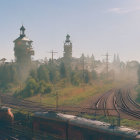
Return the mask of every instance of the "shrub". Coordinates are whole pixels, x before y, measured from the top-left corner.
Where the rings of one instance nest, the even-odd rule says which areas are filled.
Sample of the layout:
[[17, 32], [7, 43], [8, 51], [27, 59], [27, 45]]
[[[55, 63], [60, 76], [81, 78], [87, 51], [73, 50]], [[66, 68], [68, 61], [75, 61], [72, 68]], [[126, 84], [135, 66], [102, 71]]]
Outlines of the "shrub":
[[52, 90], [52, 85], [51, 84], [47, 84], [46, 86], [45, 93], [50, 93]]

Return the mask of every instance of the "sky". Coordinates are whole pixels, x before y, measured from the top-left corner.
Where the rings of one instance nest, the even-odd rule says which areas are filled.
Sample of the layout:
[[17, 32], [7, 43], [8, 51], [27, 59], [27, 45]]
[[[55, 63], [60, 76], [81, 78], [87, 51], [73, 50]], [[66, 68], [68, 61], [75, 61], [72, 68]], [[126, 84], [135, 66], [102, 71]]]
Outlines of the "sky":
[[73, 45], [73, 57], [80, 57], [82, 53], [89, 56], [94, 55], [96, 59], [104, 59], [104, 54], [109, 53], [110, 55], [110, 62], [113, 58], [114, 53], [118, 53], [122, 61], [128, 61], [135, 60], [140, 61], [140, 0], [0, 0], [0, 59], [5, 58], [9, 61], [14, 58], [14, 45], [13, 41], [19, 36], [19, 30], [22, 24], [26, 27], [26, 36], [33, 40], [33, 46], [35, 53], [34, 59], [44, 59], [45, 57], [50, 58], [51, 56], [50, 51], [53, 50], [59, 52], [53, 57], [55, 58], [62, 57], [65, 38], [67, 34], [70, 34]]

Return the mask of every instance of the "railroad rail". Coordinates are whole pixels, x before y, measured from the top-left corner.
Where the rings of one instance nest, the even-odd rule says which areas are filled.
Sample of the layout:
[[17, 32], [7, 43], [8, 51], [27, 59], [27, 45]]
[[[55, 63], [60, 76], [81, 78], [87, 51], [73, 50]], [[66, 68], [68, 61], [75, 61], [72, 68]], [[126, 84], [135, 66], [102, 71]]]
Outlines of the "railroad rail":
[[[3, 95], [1, 95], [1, 101], [3, 105], [7, 106], [7, 105], [12, 108], [14, 108], [26, 110], [30, 112], [50, 111], [63, 112], [71, 112], [79, 114], [82, 113], [86, 113], [93, 114], [94, 112], [95, 111], [100, 110], [100, 111], [104, 110], [104, 108], [96, 108], [88, 107], [84, 108], [79, 106], [61, 106], [57, 108], [55, 107], [57, 106], [47, 105], [46, 106], [39, 103], [34, 102], [25, 100], [17, 99], [11, 96]], [[107, 110], [112, 110], [114, 109], [108, 108], [105, 109]]]
[[[1, 101], [3, 104], [12, 108], [16, 108], [26, 110], [30, 112], [40, 112], [51, 111], [67, 113], [71, 113], [75, 115], [84, 114], [84, 113], [96, 115], [97, 114], [102, 115], [102, 113], [105, 117], [114, 116], [115, 116], [119, 118], [122, 117], [122, 112], [128, 115], [128, 116], [132, 116], [135, 118], [140, 119], [140, 105], [139, 105], [132, 99], [130, 94], [130, 90], [126, 89], [112, 89], [105, 93], [97, 99], [98, 100], [89, 107], [71, 106], [59, 106], [57, 109], [56, 106], [48, 105], [42, 105], [42, 104], [30, 101], [18, 99], [8, 95], [0, 94]], [[110, 104], [112, 105], [109, 105]], [[131, 109], [132, 108], [134, 109]]]
[[117, 106], [121, 108], [121, 111], [129, 115], [135, 117], [133, 118], [137, 118], [140, 119], [140, 108], [138, 104], [131, 98], [130, 94], [130, 90], [120, 90], [116, 93], [117, 101], [116, 99]]

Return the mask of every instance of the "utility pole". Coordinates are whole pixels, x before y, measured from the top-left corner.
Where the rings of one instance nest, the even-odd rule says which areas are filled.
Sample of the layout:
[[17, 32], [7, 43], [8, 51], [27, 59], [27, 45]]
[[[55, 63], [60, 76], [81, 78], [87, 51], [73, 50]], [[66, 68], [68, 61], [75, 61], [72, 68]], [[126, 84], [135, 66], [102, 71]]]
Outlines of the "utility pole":
[[84, 84], [85, 73], [84, 75], [85, 71], [85, 59], [83, 55], [83, 82]]
[[110, 55], [108, 53], [107, 51], [106, 55], [104, 55], [106, 58], [106, 75], [108, 80], [108, 73], [109, 69], [108, 71], [109, 67], [109, 57]]
[[52, 64], [53, 62], [53, 57], [55, 53], [59, 53], [52, 50], [51, 52], [48, 52], [52, 54]]
[[83, 82], [84, 84], [85, 74], [85, 57], [83, 53], [82, 55], [81, 59], [82, 58], [81, 62], [83, 74], [82, 77]]
[[[85, 79], [85, 65], [89, 64], [87, 65], [91, 64], [89, 62], [85, 62], [85, 57], [83, 53], [82, 58], [82, 64], [83, 76], [83, 84], [85, 81], [84, 82]], [[87, 68], [86, 68], [87, 71], [89, 69]]]
[[59, 101], [58, 96], [58, 91], [56, 91], [56, 110], [58, 110], [58, 99]]

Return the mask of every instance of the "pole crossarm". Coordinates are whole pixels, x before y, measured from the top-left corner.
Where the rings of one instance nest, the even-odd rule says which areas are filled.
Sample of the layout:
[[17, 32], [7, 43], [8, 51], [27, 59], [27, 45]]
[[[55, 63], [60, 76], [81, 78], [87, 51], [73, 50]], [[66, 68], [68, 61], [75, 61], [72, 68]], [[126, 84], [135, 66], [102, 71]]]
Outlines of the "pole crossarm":
[[53, 61], [54, 54], [59, 53], [57, 52], [52, 50], [51, 52], [48, 52], [52, 54], [52, 63]]

